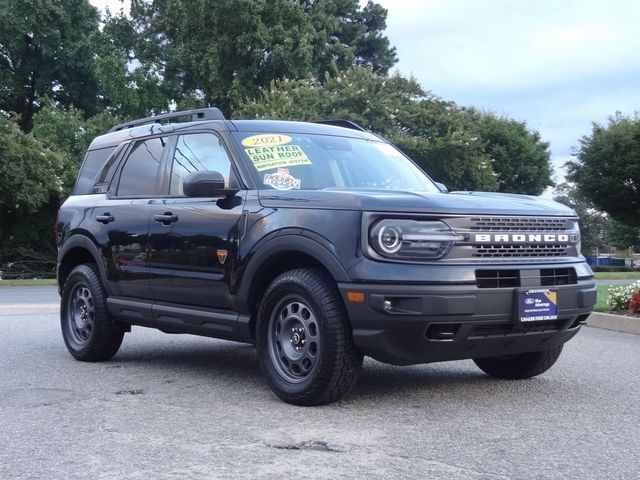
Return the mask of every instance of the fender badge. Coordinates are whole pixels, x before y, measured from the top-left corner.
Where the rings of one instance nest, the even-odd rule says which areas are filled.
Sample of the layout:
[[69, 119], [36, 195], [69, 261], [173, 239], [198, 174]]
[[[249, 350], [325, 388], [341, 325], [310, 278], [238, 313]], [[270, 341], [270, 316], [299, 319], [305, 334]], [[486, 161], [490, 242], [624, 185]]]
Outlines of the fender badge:
[[222, 264], [224, 264], [227, 258], [228, 253], [227, 250], [222, 249], [218, 249], [216, 253], [219, 261]]

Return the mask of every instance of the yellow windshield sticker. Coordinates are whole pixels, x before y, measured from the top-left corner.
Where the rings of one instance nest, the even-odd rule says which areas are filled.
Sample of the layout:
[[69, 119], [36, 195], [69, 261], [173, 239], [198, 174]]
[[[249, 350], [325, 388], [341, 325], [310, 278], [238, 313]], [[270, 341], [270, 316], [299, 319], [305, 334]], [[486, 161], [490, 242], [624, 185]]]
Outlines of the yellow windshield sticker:
[[260, 172], [265, 170], [284, 167], [290, 167], [304, 165], [309, 165], [312, 163], [299, 145], [281, 145], [278, 146], [246, 148], [245, 151], [251, 160], [256, 170]]
[[290, 136], [278, 134], [262, 134], [258, 135], [254, 135], [246, 138], [242, 140], [242, 145], [248, 147], [263, 147], [283, 145], [290, 143], [293, 140]]

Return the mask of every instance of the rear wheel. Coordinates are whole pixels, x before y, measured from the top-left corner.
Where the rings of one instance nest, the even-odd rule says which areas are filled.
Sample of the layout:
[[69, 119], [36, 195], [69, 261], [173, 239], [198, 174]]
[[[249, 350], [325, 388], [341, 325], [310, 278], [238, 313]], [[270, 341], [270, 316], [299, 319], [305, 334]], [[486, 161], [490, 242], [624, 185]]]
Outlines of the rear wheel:
[[283, 273], [273, 281], [266, 291], [259, 308], [256, 340], [260, 366], [274, 392], [285, 402], [300, 405], [320, 405], [338, 400], [355, 384], [362, 365], [363, 357], [355, 348], [347, 315], [334, 281], [324, 271], [309, 269], [297, 269]]
[[552, 349], [538, 352], [533, 352], [511, 355], [474, 359], [474, 361], [479, 368], [492, 377], [503, 379], [527, 379], [542, 374], [554, 365], [562, 351], [564, 345], [560, 345]]
[[61, 294], [61, 327], [64, 341], [68, 350], [75, 359], [82, 361], [96, 362], [108, 360], [116, 354], [122, 342], [124, 334], [124, 329], [112, 321], [107, 309], [105, 292], [95, 266], [90, 264], [83, 264], [74, 268], [69, 275], [63, 287]]

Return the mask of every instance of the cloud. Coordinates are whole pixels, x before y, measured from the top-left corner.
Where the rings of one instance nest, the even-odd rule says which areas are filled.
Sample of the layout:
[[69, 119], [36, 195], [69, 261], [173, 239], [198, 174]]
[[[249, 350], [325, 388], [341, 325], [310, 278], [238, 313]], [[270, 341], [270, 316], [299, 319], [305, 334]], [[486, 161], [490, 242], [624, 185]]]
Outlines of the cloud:
[[628, 114], [640, 108], [640, 57], [637, 53], [640, 36], [637, 20], [640, 16], [640, 3], [621, 1], [565, 1], [441, 0], [378, 0], [389, 12], [387, 34], [392, 44], [396, 46], [400, 60], [398, 67], [403, 74], [413, 74], [422, 85], [436, 94], [464, 105], [472, 105], [526, 121], [530, 127], [539, 130], [545, 139], [550, 142], [555, 165], [562, 163], [582, 136], [590, 133], [592, 121], [603, 123], [618, 110]]

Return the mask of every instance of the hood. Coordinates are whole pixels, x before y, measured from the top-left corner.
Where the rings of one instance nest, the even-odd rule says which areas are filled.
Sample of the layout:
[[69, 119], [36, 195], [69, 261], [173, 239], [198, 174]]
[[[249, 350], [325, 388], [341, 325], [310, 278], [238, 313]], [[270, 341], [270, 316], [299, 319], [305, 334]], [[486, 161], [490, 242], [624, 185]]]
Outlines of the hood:
[[380, 212], [473, 215], [479, 214], [502, 215], [576, 216], [575, 212], [567, 206], [542, 197], [512, 194], [485, 192], [461, 192], [437, 193], [406, 191], [374, 190], [347, 190], [332, 188], [317, 190], [295, 190], [285, 191], [263, 190], [259, 191], [260, 202], [264, 207], [277, 208], [300, 208], [368, 211]]

